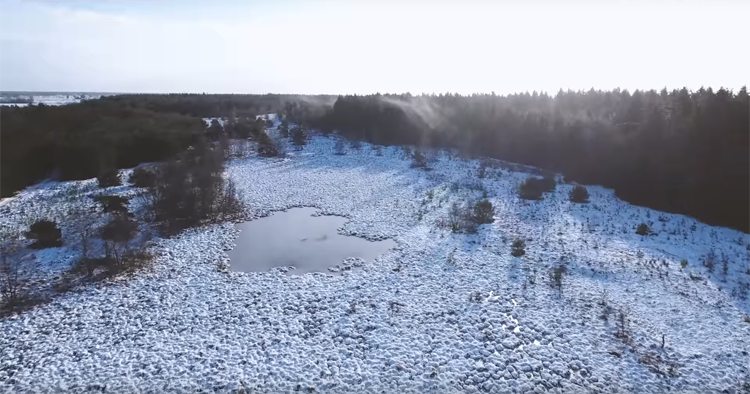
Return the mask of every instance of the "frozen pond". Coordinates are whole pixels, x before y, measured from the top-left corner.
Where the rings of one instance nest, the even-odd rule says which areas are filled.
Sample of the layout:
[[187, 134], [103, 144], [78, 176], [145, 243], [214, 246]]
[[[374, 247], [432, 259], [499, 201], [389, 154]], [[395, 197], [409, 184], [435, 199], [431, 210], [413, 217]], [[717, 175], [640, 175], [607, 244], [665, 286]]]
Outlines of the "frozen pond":
[[348, 219], [338, 216], [313, 216], [318, 210], [314, 208], [292, 208], [287, 211], [275, 213], [271, 216], [236, 225], [241, 231], [236, 242], [236, 247], [228, 253], [232, 270], [245, 272], [268, 271], [270, 268], [292, 266], [296, 268], [289, 273], [298, 274], [313, 272], [329, 272], [329, 267], [339, 265], [343, 259], [351, 257], [360, 258], [368, 262], [373, 260], [379, 255], [396, 246], [393, 240], [388, 240], [373, 242], [359, 237], [339, 235], [338, 231]]

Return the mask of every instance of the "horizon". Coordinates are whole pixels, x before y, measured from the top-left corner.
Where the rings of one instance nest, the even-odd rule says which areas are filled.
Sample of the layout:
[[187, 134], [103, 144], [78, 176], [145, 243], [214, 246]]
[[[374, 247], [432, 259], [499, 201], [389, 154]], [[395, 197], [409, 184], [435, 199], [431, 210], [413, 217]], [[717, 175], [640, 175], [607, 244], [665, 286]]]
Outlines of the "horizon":
[[743, 48], [743, 15], [750, 13], [750, 4], [730, 0], [710, 3], [694, 1], [632, 2], [626, 4], [614, 1], [593, 3], [583, 0], [562, 5], [545, 1], [525, 3], [515, 1], [454, 3], [417, 1], [406, 4], [391, 3], [323, 1], [313, 4], [297, 1], [244, 3], [185, 1], [117, 1], [61, 2], [0, 0], [0, 89], [4, 92], [115, 92], [123, 94], [211, 93], [219, 94], [295, 94], [334, 95], [406, 92], [421, 94], [495, 92], [500, 95], [530, 92], [609, 90], [641, 90], [723, 88], [735, 91], [748, 84], [744, 69], [750, 58]]

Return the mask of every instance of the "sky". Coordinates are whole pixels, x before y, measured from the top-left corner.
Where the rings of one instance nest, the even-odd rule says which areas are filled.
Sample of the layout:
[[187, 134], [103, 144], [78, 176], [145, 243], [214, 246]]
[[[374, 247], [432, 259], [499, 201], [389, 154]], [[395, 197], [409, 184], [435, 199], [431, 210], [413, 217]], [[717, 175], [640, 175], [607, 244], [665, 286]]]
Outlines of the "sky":
[[501, 94], [518, 92], [624, 88], [639, 89], [726, 87], [736, 90], [750, 81], [750, 53], [747, 49], [746, 15], [750, 15], [750, 1], [728, 0], [701, 1], [533, 0], [432, 0], [337, 0], [215, 1], [179, 0], [40, 1], [0, 0], [0, 91], [39, 91], [265, 93], [344, 94], [387, 93], [494, 92]]

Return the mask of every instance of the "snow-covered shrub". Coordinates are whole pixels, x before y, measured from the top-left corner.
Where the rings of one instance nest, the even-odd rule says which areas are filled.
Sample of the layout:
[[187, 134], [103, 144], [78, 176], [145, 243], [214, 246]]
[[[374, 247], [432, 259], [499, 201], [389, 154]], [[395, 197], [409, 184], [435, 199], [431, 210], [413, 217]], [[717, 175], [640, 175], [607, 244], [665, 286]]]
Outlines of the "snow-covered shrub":
[[562, 289], [564, 275], [567, 273], [567, 269], [565, 265], [560, 264], [556, 267], [550, 271], [550, 285], [558, 290], [558, 291]]
[[30, 230], [26, 233], [26, 237], [30, 239], [34, 239], [35, 241], [30, 247], [34, 249], [42, 249], [62, 246], [63, 243], [62, 238], [62, 234], [56, 222], [48, 220], [40, 220], [30, 225]]
[[644, 236], [650, 235], [651, 233], [651, 231], [648, 225], [644, 223], [643, 223], [639, 225], [636, 230], [636, 234]]
[[475, 203], [473, 210], [473, 221], [478, 224], [485, 224], [494, 222], [494, 208], [491, 202], [485, 198]]
[[118, 169], [112, 169], [102, 172], [97, 178], [98, 184], [100, 188], [104, 188], [108, 187], [119, 186], [121, 185], [121, 181]]
[[569, 195], [570, 201], [576, 203], [587, 203], [589, 199], [589, 195], [587, 190], [584, 186], [576, 185], [571, 191]]
[[418, 148], [413, 151], [411, 155], [412, 161], [412, 168], [428, 169], [427, 168], [427, 158], [422, 151]]
[[518, 239], [514, 240], [511, 246], [512, 252], [511, 250], [511, 255], [515, 257], [519, 257], [524, 255], [525, 253], [525, 246], [526, 246], [525, 242], [521, 239]]
[[717, 259], [715, 252], [712, 249], [710, 252], [706, 254], [703, 261], [703, 265], [707, 268], [709, 272], [713, 272], [715, 268]]
[[475, 233], [478, 229], [478, 225], [474, 217], [473, 210], [468, 207], [464, 204], [457, 202], [453, 202], [448, 214], [447, 223], [453, 233]]
[[339, 155], [345, 155], [346, 153], [346, 147], [345, 143], [343, 139], [340, 138], [335, 141], [334, 146], [334, 154]]

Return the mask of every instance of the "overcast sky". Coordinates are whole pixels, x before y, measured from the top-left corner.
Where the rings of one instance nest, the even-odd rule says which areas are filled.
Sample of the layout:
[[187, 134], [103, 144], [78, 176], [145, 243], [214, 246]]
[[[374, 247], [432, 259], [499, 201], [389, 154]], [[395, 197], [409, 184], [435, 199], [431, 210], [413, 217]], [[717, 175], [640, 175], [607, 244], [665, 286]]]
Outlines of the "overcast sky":
[[284, 0], [257, 2], [168, 0], [162, 1], [38, 1], [0, 0], [0, 90], [143, 92], [322, 93], [427, 92], [511, 92], [623, 87], [628, 89], [723, 86], [737, 89], [750, 80], [747, 21], [750, 1], [665, 1], [568, 1], [412, 0], [298, 1]]

